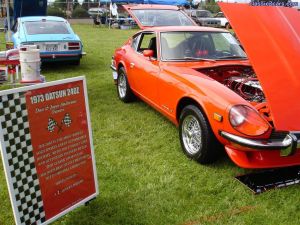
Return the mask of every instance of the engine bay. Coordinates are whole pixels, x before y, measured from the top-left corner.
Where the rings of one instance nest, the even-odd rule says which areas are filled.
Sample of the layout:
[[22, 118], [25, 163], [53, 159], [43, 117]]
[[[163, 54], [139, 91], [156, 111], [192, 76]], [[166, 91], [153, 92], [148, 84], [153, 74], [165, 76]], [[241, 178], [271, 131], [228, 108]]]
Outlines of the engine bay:
[[212, 68], [197, 69], [197, 71], [202, 73], [219, 82], [233, 91], [243, 98], [251, 103], [257, 110], [260, 114], [270, 122], [272, 122], [272, 118], [265, 97], [263, 90], [257, 77], [254, 71], [251, 66], [238, 66], [223, 66]]

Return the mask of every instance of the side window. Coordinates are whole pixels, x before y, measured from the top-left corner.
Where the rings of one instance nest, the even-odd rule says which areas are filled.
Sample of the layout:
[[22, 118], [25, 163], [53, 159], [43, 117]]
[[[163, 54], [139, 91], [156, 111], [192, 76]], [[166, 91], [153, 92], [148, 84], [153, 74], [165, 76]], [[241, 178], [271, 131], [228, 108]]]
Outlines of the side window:
[[156, 39], [156, 35], [153, 33], [143, 33], [141, 36], [139, 45], [137, 51], [141, 53], [144, 51], [142, 50], [153, 50], [154, 54], [154, 58], [158, 57], [157, 56], [157, 50]]
[[141, 34], [139, 34], [137, 35], [132, 38], [132, 42], [131, 46], [136, 52], [137, 50], [139, 41]]
[[192, 14], [191, 15], [195, 17], [196, 17], [196, 11], [192, 11]]

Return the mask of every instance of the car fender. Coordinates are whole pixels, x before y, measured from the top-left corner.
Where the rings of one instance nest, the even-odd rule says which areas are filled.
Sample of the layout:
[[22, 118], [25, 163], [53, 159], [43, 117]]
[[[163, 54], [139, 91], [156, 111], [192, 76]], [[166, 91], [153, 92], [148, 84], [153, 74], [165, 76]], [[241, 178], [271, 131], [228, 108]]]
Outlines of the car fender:
[[127, 59], [124, 55], [124, 52], [128, 51], [123, 47], [121, 48], [116, 49], [114, 54], [114, 58], [116, 65], [116, 69], [118, 73], [118, 69], [122, 66], [124, 67], [127, 77], [127, 79], [129, 83], [129, 84], [132, 88], [132, 78], [131, 78], [129, 73], [128, 72], [128, 68], [127, 68], [129, 64]]
[[121, 60], [119, 61], [118, 61], [116, 65], [117, 65], [116, 68], [116, 72], [118, 73], [119, 68], [123, 67], [125, 71], [127, 77], [127, 81], [128, 81], [130, 87], [132, 87], [132, 82], [130, 76], [129, 77], [127, 67], [125, 61]]
[[[176, 120], [175, 124], [179, 125], [178, 124], [180, 115], [180, 110], [177, 109], [183, 106], [180, 106], [182, 99], [187, 98], [193, 100], [199, 107], [208, 120], [212, 130], [217, 138], [224, 144], [229, 143], [218, 134], [221, 129], [234, 134], [240, 134], [230, 125], [229, 118], [229, 111], [233, 105], [242, 104], [247, 106], [252, 107], [249, 103], [234, 92], [223, 85], [214, 80], [203, 77], [201, 73], [196, 76], [190, 75], [186, 79], [184, 88], [185, 92], [178, 100], [176, 106]], [[216, 117], [220, 117], [221, 119], [217, 121]]]
[[[193, 93], [189, 93], [178, 100], [178, 102], [176, 108], [177, 126], [179, 123], [180, 113], [181, 111], [185, 106], [190, 105], [196, 105], [201, 111], [208, 121], [212, 130], [215, 135], [219, 140], [220, 141], [224, 142], [220, 136], [219, 135], [219, 130], [224, 130], [224, 125], [227, 121], [218, 121], [214, 120], [214, 115], [212, 114], [217, 113], [223, 117], [221, 118], [227, 118], [226, 114], [227, 112], [227, 108], [231, 106], [229, 105], [224, 109], [219, 108], [214, 105], [210, 104], [209, 103], [209, 99], [206, 97], [199, 97], [199, 95], [194, 95]], [[185, 101], [186, 100], [184, 99], [188, 99], [192, 102]], [[181, 105], [184, 101], [184, 107]]]
[[81, 40], [78, 35], [74, 33], [75, 39], [75, 40], [80, 41], [81, 41]]
[[[174, 110], [176, 113], [172, 114], [177, 125], [179, 117], [177, 110], [180, 103], [182, 99], [187, 98], [193, 99], [203, 110], [210, 120], [209, 115], [212, 115], [212, 111], [215, 111], [224, 114], [226, 107], [231, 103], [226, 100], [226, 96], [236, 94], [230, 91], [224, 86], [216, 81], [210, 78], [203, 74], [198, 72], [193, 69], [189, 68], [182, 68], [171, 66], [163, 66], [161, 72], [166, 75], [162, 76], [164, 86], [162, 87], [164, 91], [168, 90], [169, 96], [163, 96], [161, 99], [161, 105], [166, 105], [170, 110]], [[217, 93], [222, 92], [221, 96]], [[218, 107], [211, 107], [213, 106], [220, 106]], [[220, 91], [216, 92], [216, 89]], [[233, 102], [234, 98], [231, 98]], [[236, 101], [240, 100], [240, 97]]]
[[119, 60], [121, 61], [118, 61], [117, 66], [118, 67], [116, 68], [118, 73], [119, 68], [123, 67], [125, 69], [126, 75], [127, 73], [127, 69], [125, 65], [126, 65], [124, 61], [123, 60]]
[[19, 20], [19, 24], [18, 27], [17, 32], [15, 32], [12, 36], [12, 40], [14, 44], [14, 48], [16, 48], [20, 47], [21, 43], [27, 42], [27, 38], [26, 37], [24, 27], [22, 22], [21, 24]]

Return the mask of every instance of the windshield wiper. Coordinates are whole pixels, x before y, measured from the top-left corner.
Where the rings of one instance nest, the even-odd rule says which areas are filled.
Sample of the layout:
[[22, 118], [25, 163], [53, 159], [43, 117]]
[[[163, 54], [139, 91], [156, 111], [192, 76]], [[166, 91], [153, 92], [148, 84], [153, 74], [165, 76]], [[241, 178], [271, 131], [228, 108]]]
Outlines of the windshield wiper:
[[184, 57], [184, 59], [189, 60], [194, 60], [205, 61], [216, 62], [216, 60], [212, 59], [203, 58], [197, 57]]
[[218, 59], [249, 59], [247, 57], [239, 56], [225, 56], [221, 57], [218, 57]]

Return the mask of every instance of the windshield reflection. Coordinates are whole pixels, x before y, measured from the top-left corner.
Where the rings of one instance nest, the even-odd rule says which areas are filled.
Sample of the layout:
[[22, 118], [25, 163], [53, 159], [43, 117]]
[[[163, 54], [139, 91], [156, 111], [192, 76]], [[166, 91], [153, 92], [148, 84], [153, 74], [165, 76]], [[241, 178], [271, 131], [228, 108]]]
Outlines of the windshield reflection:
[[238, 42], [230, 33], [226, 32], [166, 32], [161, 34], [161, 52], [163, 60], [183, 60], [187, 61], [192, 60], [203, 60], [207, 59], [218, 60], [233, 60], [248, 59], [245, 53], [240, 46]]

